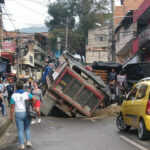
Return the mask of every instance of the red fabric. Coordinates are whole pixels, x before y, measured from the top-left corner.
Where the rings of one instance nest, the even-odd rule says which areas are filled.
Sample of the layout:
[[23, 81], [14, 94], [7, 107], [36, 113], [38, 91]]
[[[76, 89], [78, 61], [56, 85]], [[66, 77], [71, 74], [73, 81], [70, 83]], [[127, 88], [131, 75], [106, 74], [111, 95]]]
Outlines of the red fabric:
[[41, 102], [38, 100], [36, 100], [34, 107], [41, 107]]
[[7, 53], [3, 52], [2, 51], [1, 56], [9, 59], [11, 64], [13, 64], [14, 60], [14, 55], [10, 53]]
[[93, 71], [92, 67], [88, 65], [86, 65], [85, 69], [86, 69], [91, 72]]
[[150, 53], [146, 53], [144, 56], [144, 61], [149, 62], [150, 62]]

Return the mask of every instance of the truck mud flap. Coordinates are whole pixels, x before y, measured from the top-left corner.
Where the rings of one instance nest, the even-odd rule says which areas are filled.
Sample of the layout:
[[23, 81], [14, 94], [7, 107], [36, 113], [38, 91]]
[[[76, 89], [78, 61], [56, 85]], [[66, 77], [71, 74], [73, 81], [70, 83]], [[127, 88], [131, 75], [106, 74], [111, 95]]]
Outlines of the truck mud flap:
[[56, 102], [55, 98], [53, 97], [48, 93], [47, 92], [44, 96], [44, 103], [41, 104], [41, 111], [43, 115], [47, 116], [49, 114]]

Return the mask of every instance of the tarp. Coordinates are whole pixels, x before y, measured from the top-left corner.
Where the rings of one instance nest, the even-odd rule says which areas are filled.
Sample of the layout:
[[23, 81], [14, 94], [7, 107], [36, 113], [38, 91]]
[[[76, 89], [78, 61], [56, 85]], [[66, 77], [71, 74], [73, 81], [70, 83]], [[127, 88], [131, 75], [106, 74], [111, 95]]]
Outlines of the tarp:
[[114, 62], [107, 62], [99, 61], [95, 61], [94, 63], [93, 61], [92, 67], [93, 69], [98, 70], [106, 70], [111, 71], [112, 68], [116, 69], [114, 70], [118, 72], [122, 69], [122, 65], [118, 63]]
[[135, 63], [126, 65], [125, 68], [123, 65], [123, 69], [127, 75], [128, 79], [131, 80], [139, 80], [146, 77], [150, 77], [150, 70], [147, 68], [150, 68], [150, 62], [145, 62], [141, 63]]

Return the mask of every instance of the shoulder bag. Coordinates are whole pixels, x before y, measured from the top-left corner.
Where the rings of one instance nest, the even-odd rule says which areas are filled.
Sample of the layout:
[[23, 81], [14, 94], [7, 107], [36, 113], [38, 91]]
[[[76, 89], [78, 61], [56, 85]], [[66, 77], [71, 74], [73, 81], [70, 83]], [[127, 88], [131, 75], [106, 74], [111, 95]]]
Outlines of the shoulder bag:
[[[26, 111], [28, 119], [29, 118], [34, 118], [35, 119], [37, 115], [37, 113], [33, 110], [32, 106], [32, 102], [29, 98], [28, 100], [25, 100]], [[28, 93], [27, 92], [27, 94], [28, 94]]]

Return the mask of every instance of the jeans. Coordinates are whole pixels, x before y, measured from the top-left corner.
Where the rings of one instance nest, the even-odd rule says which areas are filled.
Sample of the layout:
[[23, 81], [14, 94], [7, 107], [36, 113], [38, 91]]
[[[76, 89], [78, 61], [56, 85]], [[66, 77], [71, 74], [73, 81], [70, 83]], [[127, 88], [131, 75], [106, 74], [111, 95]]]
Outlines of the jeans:
[[6, 115], [6, 110], [5, 105], [2, 101], [2, 103], [0, 103], [0, 107], [2, 108], [1, 112], [2, 110], [2, 115]]
[[31, 139], [30, 130], [31, 118], [27, 118], [26, 112], [16, 112], [15, 115], [15, 119], [17, 127], [19, 139], [20, 144], [24, 144], [24, 131], [25, 133], [26, 141], [30, 141]]

